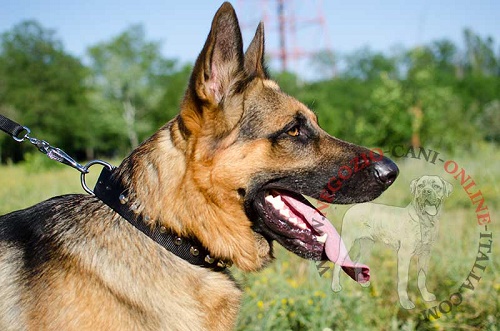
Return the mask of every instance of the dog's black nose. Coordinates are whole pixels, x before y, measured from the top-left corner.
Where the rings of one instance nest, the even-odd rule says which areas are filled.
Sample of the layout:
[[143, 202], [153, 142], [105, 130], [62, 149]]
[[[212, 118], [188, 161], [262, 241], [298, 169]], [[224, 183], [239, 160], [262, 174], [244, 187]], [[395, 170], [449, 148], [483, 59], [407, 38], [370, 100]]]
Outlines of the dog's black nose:
[[379, 161], [374, 163], [373, 168], [374, 174], [378, 182], [382, 184], [386, 188], [390, 186], [395, 180], [399, 174], [399, 170], [396, 164], [391, 160], [389, 158], [383, 157], [383, 159]]

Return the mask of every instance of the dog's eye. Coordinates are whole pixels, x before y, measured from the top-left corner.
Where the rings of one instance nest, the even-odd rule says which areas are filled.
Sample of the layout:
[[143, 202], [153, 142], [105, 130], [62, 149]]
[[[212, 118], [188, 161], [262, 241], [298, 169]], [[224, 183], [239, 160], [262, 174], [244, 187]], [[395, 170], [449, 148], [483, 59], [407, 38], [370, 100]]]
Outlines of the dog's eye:
[[299, 126], [294, 126], [294, 127], [287, 131], [287, 133], [289, 136], [296, 137], [300, 135], [300, 131]]

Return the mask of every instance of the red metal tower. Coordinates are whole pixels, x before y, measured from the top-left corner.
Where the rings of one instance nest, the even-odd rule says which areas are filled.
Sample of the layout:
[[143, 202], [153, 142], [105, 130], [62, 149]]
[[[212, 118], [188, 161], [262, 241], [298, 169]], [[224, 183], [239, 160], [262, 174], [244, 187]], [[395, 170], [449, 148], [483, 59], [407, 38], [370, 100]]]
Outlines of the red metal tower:
[[259, 21], [263, 20], [266, 31], [266, 54], [271, 57], [272, 63], [279, 62], [280, 71], [288, 71], [299, 72], [311, 57], [322, 51], [331, 52], [331, 47], [323, 4], [323, 0], [301, 0], [297, 1], [291, 0], [239, 0], [237, 5], [242, 27], [244, 34], [252, 34]]

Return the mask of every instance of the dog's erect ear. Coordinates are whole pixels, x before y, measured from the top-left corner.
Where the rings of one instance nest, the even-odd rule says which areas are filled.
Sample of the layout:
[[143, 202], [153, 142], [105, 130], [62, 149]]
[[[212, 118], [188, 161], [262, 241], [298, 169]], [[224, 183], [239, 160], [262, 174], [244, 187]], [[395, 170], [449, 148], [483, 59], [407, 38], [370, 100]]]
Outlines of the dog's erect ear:
[[415, 179], [411, 181], [410, 186], [410, 190], [412, 194], [415, 194], [416, 186], [418, 179]]
[[446, 181], [440, 177], [441, 180], [443, 184], [444, 188], [444, 193], [446, 197], [449, 197], [453, 190], [453, 185]]
[[264, 26], [262, 22], [260, 22], [257, 28], [255, 35], [246, 52], [244, 58], [244, 64], [246, 72], [250, 75], [258, 77], [263, 79], [267, 79], [268, 77], [267, 71], [264, 62], [265, 36], [264, 38]]
[[231, 91], [242, 77], [244, 60], [242, 38], [236, 14], [231, 4], [225, 2], [216, 13], [212, 23], [211, 29], [204, 46], [195, 64], [189, 87], [199, 100], [216, 105]]

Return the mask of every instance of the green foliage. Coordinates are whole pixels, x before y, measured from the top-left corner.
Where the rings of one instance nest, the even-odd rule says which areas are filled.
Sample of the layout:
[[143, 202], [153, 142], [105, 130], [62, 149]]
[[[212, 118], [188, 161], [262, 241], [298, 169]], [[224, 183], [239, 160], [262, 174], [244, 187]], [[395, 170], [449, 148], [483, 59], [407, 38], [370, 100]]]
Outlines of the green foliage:
[[[409, 110], [410, 104], [409, 97], [400, 81], [392, 79], [384, 74], [379, 85], [373, 91], [370, 98], [366, 115], [355, 124], [355, 134], [369, 146], [383, 146], [408, 145], [411, 139], [412, 127], [410, 111]], [[385, 132], [382, 136], [381, 132]]]
[[[440, 319], [422, 320], [421, 312], [432, 307], [449, 298], [468, 276], [477, 254], [478, 240], [478, 226], [474, 219], [475, 209], [465, 191], [450, 176], [449, 181], [455, 184], [452, 195], [445, 200], [440, 219], [438, 237], [433, 247], [427, 282], [430, 291], [434, 292], [438, 300], [433, 302], [426, 302], [422, 299], [417, 286], [417, 264], [414, 258], [409, 269], [408, 294], [417, 307], [411, 310], [401, 308], [397, 291], [397, 254], [379, 241], [374, 242], [372, 254], [366, 262], [371, 268], [371, 284], [369, 288], [363, 288], [341, 272], [342, 291], [337, 293], [331, 291], [332, 264], [325, 264], [329, 269], [321, 278], [314, 262], [303, 260], [275, 244], [276, 261], [261, 272], [250, 274], [235, 272], [236, 279], [240, 281], [245, 293], [237, 330], [421, 330], [461, 330], [465, 325], [467, 330], [484, 330], [497, 331], [500, 324], [500, 275], [498, 271], [500, 266], [499, 247], [493, 243], [491, 260], [486, 263], [486, 270], [474, 291], [465, 293], [463, 302], [449, 314], [444, 314]], [[472, 153], [455, 159], [480, 186], [490, 210], [497, 210], [500, 205], [496, 198], [499, 192], [498, 181], [500, 174], [498, 147], [484, 144]], [[401, 175], [395, 183], [378, 199], [378, 203], [394, 206], [406, 206], [411, 200], [409, 184], [416, 174], [429, 174], [440, 170], [432, 163], [409, 160], [398, 160]], [[341, 229], [343, 215], [349, 206], [333, 205], [323, 211], [337, 229]]]
[[[177, 75], [175, 61], [164, 59], [160, 53], [160, 43], [147, 41], [143, 27], [136, 24], [109, 41], [91, 47], [88, 52], [91, 60], [92, 82], [95, 89], [91, 99], [94, 108], [103, 116], [98, 133], [104, 134], [100, 140], [106, 140], [115, 143], [107, 147], [117, 149], [123, 152], [137, 145], [142, 140], [156, 129], [151, 121], [157, 117], [158, 105], [163, 99], [166, 81], [169, 74]], [[120, 139], [106, 139], [114, 136]], [[178, 101], [175, 95], [172, 99]], [[128, 144], [124, 143], [128, 140]]]
[[[17, 25], [10, 31], [1, 34], [0, 47], [0, 111], [29, 127], [38, 134], [43, 135], [44, 139], [63, 148], [68, 148], [74, 150], [81, 150], [86, 146], [90, 133], [84, 125], [88, 114], [87, 88], [85, 82], [88, 72], [78, 59], [64, 52], [61, 42], [56, 39], [53, 31], [47, 30], [34, 21], [27, 21]], [[7, 144], [4, 139], [2, 156], [9, 155], [13, 148], [13, 144]]]
[[465, 70], [469, 72], [473, 75], [483, 75], [487, 76], [499, 74], [500, 59], [495, 58], [494, 43], [492, 37], [482, 38], [469, 29], [464, 29], [464, 38], [466, 50], [465, 53], [466, 58], [465, 63]]
[[379, 78], [382, 73], [394, 75], [397, 73], [397, 63], [395, 58], [387, 56], [380, 52], [374, 52], [369, 47], [365, 47], [346, 56], [346, 63], [347, 67], [343, 75], [346, 77], [351, 77], [358, 78], [365, 81], [376, 80]]
[[[318, 114], [321, 125], [330, 133], [349, 141], [370, 146], [386, 147], [418, 143], [441, 152], [463, 153], [464, 161], [478, 160], [468, 167], [481, 180], [483, 193], [490, 201], [498, 195], [498, 171], [497, 148], [485, 149], [483, 140], [500, 143], [500, 57], [494, 53], [497, 46], [491, 38], [485, 38], [465, 29], [463, 47], [448, 40], [440, 40], [390, 56], [365, 48], [342, 57], [327, 52], [318, 54], [312, 66], [321, 72], [321, 80], [308, 82], [291, 73], [279, 73], [274, 75], [284, 91], [300, 99]], [[43, 139], [73, 155], [90, 158], [96, 154], [122, 155], [176, 114], [192, 67], [160, 55], [160, 43], [148, 41], [142, 26], [133, 26], [114, 38], [89, 48], [90, 66], [86, 68], [80, 60], [66, 53], [55, 33], [32, 21], [19, 23], [0, 37], [0, 113], [29, 126], [36, 137]], [[494, 252], [493, 275], [483, 281], [472, 299], [468, 298], [456, 315], [431, 322], [420, 322], [416, 316], [398, 308], [393, 280], [394, 272], [393, 257], [382, 251], [375, 261], [379, 277], [368, 291], [351, 284], [339, 295], [331, 294], [328, 279], [319, 277], [313, 265], [277, 248], [279, 262], [259, 274], [237, 275], [246, 288], [239, 329], [311, 330], [332, 329], [366, 330], [369, 325], [378, 330], [431, 330], [454, 329], [465, 326], [472, 330], [494, 330], [499, 323], [499, 303], [498, 252]], [[74, 171], [46, 158], [27, 144], [19, 145], [4, 135], [0, 135], [1, 162], [22, 160], [27, 151], [25, 167], [3, 166], [0, 170], [0, 214], [27, 206], [56, 194], [82, 191]], [[442, 275], [471, 261], [460, 258], [477, 243], [464, 243], [458, 248], [451, 238], [440, 248], [436, 256], [458, 256], [453, 265], [442, 266], [434, 260], [436, 271], [432, 280], [440, 298], [450, 294], [440, 291], [449, 287]], [[472, 230], [469, 221], [474, 218], [463, 210], [471, 202], [466, 198], [448, 202], [457, 209], [453, 226], [446, 229], [461, 239]], [[397, 202], [405, 191], [401, 188], [385, 193]], [[400, 179], [412, 170], [403, 164]]]
[[[350, 54], [342, 55], [325, 51], [315, 55], [310, 68], [319, 73], [317, 81], [305, 81], [295, 74], [289, 72], [273, 74], [284, 91], [298, 98], [317, 113], [322, 127], [330, 133], [342, 139], [369, 146], [388, 147], [395, 145], [422, 145], [445, 151], [457, 152], [469, 150], [482, 141], [500, 142], [500, 58], [495, 54], [495, 42], [465, 29], [463, 48], [446, 39], [408, 50], [400, 49], [388, 55], [365, 47]], [[32, 21], [26, 21], [15, 26], [1, 36], [0, 51], [0, 112], [30, 127], [36, 136], [64, 149], [70, 154], [90, 159], [97, 155], [112, 156], [123, 155], [177, 114], [191, 70], [191, 65], [181, 65], [174, 59], [165, 59], [160, 52], [160, 43], [148, 40], [143, 27], [139, 25], [132, 26], [113, 38], [88, 48], [90, 64], [87, 68], [77, 59], [65, 53], [62, 45], [53, 32]], [[31, 147], [15, 144], [8, 137], [0, 136], [0, 155], [2, 163], [10, 159], [18, 162]]]
[[[356, 134], [356, 127], [361, 119], [367, 115], [366, 109], [373, 85], [369, 82], [364, 82], [357, 78], [335, 78], [330, 80], [312, 83], [304, 86], [303, 91], [297, 96], [317, 113], [321, 125], [330, 133], [343, 139], [350, 140], [357, 143], [365, 143], [365, 139]], [[365, 131], [360, 135], [365, 135]]]
[[[459, 308], [437, 320], [423, 321], [419, 318], [421, 310], [435, 306], [438, 302], [423, 302], [417, 287], [416, 261], [412, 262], [409, 275], [409, 295], [417, 307], [409, 312], [399, 307], [397, 291], [396, 254], [379, 243], [374, 245], [374, 251], [367, 262], [371, 269], [372, 282], [369, 288], [364, 289], [343, 274], [341, 280], [343, 288], [340, 293], [331, 292], [331, 269], [320, 278], [314, 262], [303, 260], [274, 243], [276, 260], [269, 267], [258, 273], [241, 273], [233, 267], [231, 271], [244, 292], [237, 330], [329, 330], [406, 330], [462, 330], [465, 325], [467, 330], [476, 331], [484, 330], [497, 331], [500, 324], [500, 245], [494, 242], [490, 260], [480, 281], [473, 292], [467, 294]], [[436, 294], [438, 300], [445, 300], [464, 281], [473, 265], [478, 246], [478, 235], [474, 209], [468, 196], [460, 186], [456, 184], [452, 195], [445, 200], [440, 220], [438, 239], [433, 249], [428, 278], [429, 289]], [[75, 170], [52, 161], [55, 166], [47, 170], [30, 171], [26, 166], [13, 165], [0, 167], [0, 215], [29, 206], [56, 195], [71, 193], [84, 193], [80, 186], [79, 175]], [[497, 146], [482, 144], [480, 148], [469, 154], [455, 159], [478, 184], [492, 213], [499, 209], [500, 152]], [[401, 175], [391, 188], [386, 191], [379, 202], [402, 207], [410, 201], [409, 183], [417, 173], [430, 173], [436, 170], [436, 166], [425, 162], [405, 162], [399, 160]], [[347, 206], [332, 206], [324, 211], [337, 229], [341, 229], [341, 220]], [[91, 171], [86, 180], [91, 187], [96, 181], [100, 171]], [[110, 163], [118, 164], [118, 160]]]
[[500, 100], [497, 99], [485, 105], [484, 110], [479, 120], [479, 125], [484, 128], [485, 138], [488, 141], [492, 141], [500, 144]]
[[[489, 37], [484, 39], [466, 29], [464, 36], [466, 49], [463, 53], [450, 40], [438, 40], [427, 46], [419, 47], [390, 56], [364, 48], [345, 57], [345, 70], [333, 78], [286, 88], [317, 112], [322, 125], [327, 131], [344, 139], [369, 146], [389, 147], [396, 145], [423, 145], [451, 152], [468, 151], [484, 139], [497, 142], [500, 136], [498, 103], [500, 99], [500, 59], [495, 58], [493, 40]], [[325, 66], [325, 60], [319, 59], [320, 68]]]
[[56, 169], [61, 166], [61, 164], [51, 159], [44, 154], [40, 153], [36, 150], [25, 154], [24, 159], [23, 165], [27, 173], [32, 174], [40, 173]]
[[154, 128], [158, 128], [164, 124], [168, 120], [169, 120], [178, 114], [180, 110], [180, 104], [185, 91], [187, 87], [187, 83], [192, 69], [192, 65], [184, 65], [176, 71], [169, 75], [164, 77], [161, 82], [161, 86], [163, 86], [163, 93], [157, 105], [155, 110], [147, 115], [153, 125]]

